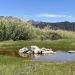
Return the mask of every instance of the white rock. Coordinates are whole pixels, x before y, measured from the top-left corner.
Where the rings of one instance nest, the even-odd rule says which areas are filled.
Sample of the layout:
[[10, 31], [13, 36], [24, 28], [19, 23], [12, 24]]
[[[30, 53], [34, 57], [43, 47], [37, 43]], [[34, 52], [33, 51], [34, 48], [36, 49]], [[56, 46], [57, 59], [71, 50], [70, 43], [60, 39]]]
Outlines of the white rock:
[[31, 51], [34, 51], [35, 55], [36, 54], [39, 52], [41, 52], [41, 49], [39, 47], [35, 46], [31, 46]]
[[50, 47], [50, 49], [42, 48], [42, 53], [45, 54], [50, 54], [54, 53]]
[[19, 50], [19, 53], [24, 53], [22, 52], [28, 51], [28, 48], [24, 48], [26, 47], [22, 48]]
[[21, 48], [19, 51], [19, 55], [23, 57], [26, 57], [25, 52], [29, 51], [28, 50], [28, 48], [24, 47], [25, 48]]
[[75, 53], [75, 51], [71, 50], [69, 51], [67, 52], [69, 53]]
[[44, 51], [41, 53], [46, 54], [53, 54], [55, 52], [51, 51]]

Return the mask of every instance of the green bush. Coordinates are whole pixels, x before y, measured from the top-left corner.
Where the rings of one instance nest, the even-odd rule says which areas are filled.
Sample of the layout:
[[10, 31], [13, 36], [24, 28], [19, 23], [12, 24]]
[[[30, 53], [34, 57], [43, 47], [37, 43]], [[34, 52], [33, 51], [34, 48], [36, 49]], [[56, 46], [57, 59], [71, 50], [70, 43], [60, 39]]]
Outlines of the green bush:
[[59, 34], [55, 33], [48, 33], [50, 34], [46, 34], [41, 36], [41, 40], [55, 40], [62, 39], [62, 38]]
[[50, 34], [46, 35], [46, 39], [55, 40], [61, 39], [62, 37], [56, 33], [48, 33]]
[[0, 19], [0, 40], [3, 40], [1, 41], [6, 40], [12, 40], [10, 39], [15, 40], [26, 40], [34, 38], [34, 29], [31, 25], [30, 23], [20, 20], [16, 19], [16, 20], [12, 18], [11, 19], [9, 18], [5, 18], [5, 17], [2, 19]]
[[9, 16], [11, 17], [0, 17], [0, 41], [9, 40], [15, 40], [13, 41], [20, 40], [29, 40], [33, 39], [38, 40], [50, 40], [65, 39], [75, 39], [75, 32], [71, 31], [56, 30], [52, 30], [47, 28], [42, 29], [33, 27], [31, 23], [27, 22], [17, 18], [13, 17]]

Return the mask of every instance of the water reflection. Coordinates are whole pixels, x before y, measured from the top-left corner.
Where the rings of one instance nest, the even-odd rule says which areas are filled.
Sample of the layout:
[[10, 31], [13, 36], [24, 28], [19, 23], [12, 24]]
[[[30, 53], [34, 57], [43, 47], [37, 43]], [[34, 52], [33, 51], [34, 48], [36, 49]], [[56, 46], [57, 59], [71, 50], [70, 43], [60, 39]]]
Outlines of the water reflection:
[[23, 58], [25, 59], [23, 60], [28, 59], [34, 61], [51, 61], [58, 62], [71, 61], [75, 61], [75, 53], [70, 53], [62, 51], [57, 51], [53, 54], [41, 54], [43, 55], [39, 54], [25, 54], [25, 57], [21, 57], [18, 52], [18, 50], [2, 50], [1, 52], [0, 50], [0, 55], [6, 55], [18, 57]]
[[38, 58], [35, 57], [31, 60], [38, 61], [53, 61], [58, 62], [71, 61], [75, 61], [75, 53], [69, 53], [62, 51], [57, 51], [53, 54], [45, 55], [37, 57]]

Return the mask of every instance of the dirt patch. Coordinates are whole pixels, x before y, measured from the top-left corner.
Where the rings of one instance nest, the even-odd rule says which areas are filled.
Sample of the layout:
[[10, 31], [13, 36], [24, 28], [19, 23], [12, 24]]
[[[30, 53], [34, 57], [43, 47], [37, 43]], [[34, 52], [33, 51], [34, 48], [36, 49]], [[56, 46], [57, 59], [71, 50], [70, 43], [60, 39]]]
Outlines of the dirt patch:
[[19, 56], [18, 51], [10, 50], [0, 50], [0, 55], [6, 55], [13, 56], [20, 57], [20, 54]]

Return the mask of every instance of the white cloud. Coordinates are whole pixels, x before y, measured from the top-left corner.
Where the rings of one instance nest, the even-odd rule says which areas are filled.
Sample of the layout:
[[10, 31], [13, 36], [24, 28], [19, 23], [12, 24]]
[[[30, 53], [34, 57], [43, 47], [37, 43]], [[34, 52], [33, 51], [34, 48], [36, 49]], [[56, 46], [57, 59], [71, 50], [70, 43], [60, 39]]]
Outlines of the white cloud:
[[40, 17], [44, 17], [53, 18], [71, 18], [72, 16], [65, 15], [59, 14], [40, 14], [36, 16]]

